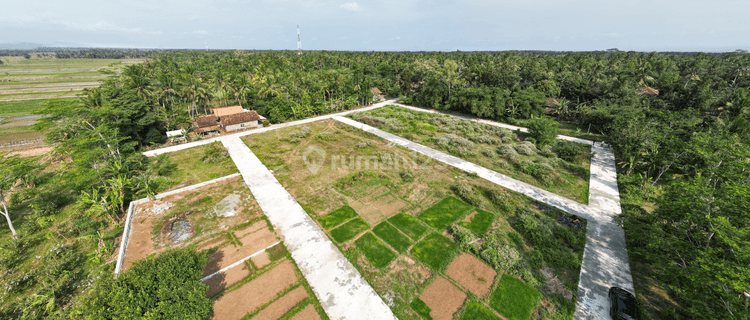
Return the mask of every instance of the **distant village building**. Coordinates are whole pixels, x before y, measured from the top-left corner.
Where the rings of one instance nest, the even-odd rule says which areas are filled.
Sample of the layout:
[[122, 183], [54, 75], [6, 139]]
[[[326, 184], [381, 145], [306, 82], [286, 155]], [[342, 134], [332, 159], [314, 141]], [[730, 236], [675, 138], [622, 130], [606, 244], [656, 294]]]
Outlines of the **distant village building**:
[[243, 112], [222, 116], [221, 115], [220, 120], [221, 124], [226, 132], [233, 132], [233, 131], [262, 127], [261, 118], [256, 111]]
[[382, 94], [384, 94], [376, 87], [374, 87], [369, 90], [373, 93], [373, 101], [381, 101], [383, 98]]
[[248, 129], [262, 127], [262, 123], [266, 118], [259, 115], [256, 111], [243, 109], [241, 106], [227, 106], [229, 107], [211, 108], [210, 110], [211, 114], [198, 117], [194, 121], [194, 132], [203, 137], [209, 137], [224, 132], [231, 132]]
[[641, 87], [639, 88], [638, 89], [638, 95], [646, 95], [657, 96], [659, 95], [659, 91], [653, 88], [649, 87]]
[[166, 134], [170, 142], [182, 142], [186, 141], [186, 139], [184, 135], [185, 132], [181, 129], [178, 130], [168, 131], [167, 130]]
[[221, 127], [218, 116], [211, 114], [213, 115], [206, 115], [200, 116], [194, 120], [195, 129], [193, 131], [203, 137], [208, 137], [219, 134]]

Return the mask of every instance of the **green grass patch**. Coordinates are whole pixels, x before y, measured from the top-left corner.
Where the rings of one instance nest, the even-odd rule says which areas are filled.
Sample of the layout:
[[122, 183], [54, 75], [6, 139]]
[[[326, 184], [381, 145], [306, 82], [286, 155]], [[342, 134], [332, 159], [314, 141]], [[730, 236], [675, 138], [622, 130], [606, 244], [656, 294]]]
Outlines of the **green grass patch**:
[[387, 222], [383, 222], [373, 228], [373, 232], [391, 246], [399, 252], [403, 253], [410, 245], [412, 242], [410, 239], [401, 233], [394, 227]]
[[397, 254], [396, 254], [376, 237], [372, 233], [368, 232], [358, 239], [355, 242], [356, 247], [362, 251], [369, 262], [377, 268], [382, 268], [388, 265], [396, 258]]
[[486, 308], [476, 301], [472, 301], [467, 304], [467, 306], [465, 310], [459, 320], [501, 320], [501, 318], [496, 315], [490, 310]]
[[535, 307], [539, 298], [539, 292], [534, 288], [526, 284], [517, 278], [504, 274], [501, 279], [497, 289], [492, 295], [490, 301], [491, 307], [510, 320], [525, 320], [530, 318], [532, 311]]
[[365, 230], [369, 229], [369, 225], [361, 218], [357, 218], [331, 231], [330, 232], [331, 237], [338, 242], [341, 243], [345, 242], [353, 238], [358, 234]]
[[203, 153], [209, 151], [214, 148], [219, 148], [224, 149], [220, 142], [216, 142], [216, 147], [211, 144], [192, 148], [185, 150], [169, 153], [170, 160], [178, 166], [169, 176], [176, 184], [185, 183], [190, 185], [218, 178], [238, 172], [234, 163], [228, 155], [221, 155], [221, 159], [214, 157], [213, 162], [204, 162], [202, 159]]
[[275, 261], [283, 258], [287, 255], [287, 251], [285, 247], [285, 246], [280, 243], [270, 248], [266, 249], [266, 251], [268, 254], [269, 258], [271, 261]]
[[494, 218], [494, 214], [486, 211], [481, 210], [477, 210], [477, 214], [472, 218], [470, 222], [461, 222], [458, 224], [472, 231], [475, 235], [480, 236], [484, 235], [488, 230], [491, 225]]
[[434, 319], [430, 316], [431, 308], [424, 303], [421, 299], [417, 298], [415, 298], [411, 304], [412, 309], [425, 319], [430, 320]]
[[408, 214], [400, 213], [388, 219], [389, 222], [408, 236], [414, 240], [418, 239], [428, 231], [428, 227], [424, 226], [419, 220]]
[[417, 217], [429, 225], [438, 230], [441, 231], [454, 222], [459, 219], [470, 211], [474, 209], [473, 207], [461, 201], [454, 197], [447, 197], [431, 207], [421, 212]]
[[28, 100], [26, 101], [0, 101], [0, 117], [4, 117], [21, 116], [32, 114], [40, 110], [44, 109], [46, 100]]
[[428, 235], [421, 241], [414, 245], [410, 253], [416, 258], [435, 270], [440, 270], [447, 262], [447, 261], [453, 254], [457, 248], [456, 244], [447, 238], [437, 233], [433, 233]]
[[349, 206], [347, 205], [343, 207], [333, 211], [326, 215], [319, 218], [318, 220], [323, 228], [327, 230], [337, 226], [346, 221], [357, 216], [357, 213]]

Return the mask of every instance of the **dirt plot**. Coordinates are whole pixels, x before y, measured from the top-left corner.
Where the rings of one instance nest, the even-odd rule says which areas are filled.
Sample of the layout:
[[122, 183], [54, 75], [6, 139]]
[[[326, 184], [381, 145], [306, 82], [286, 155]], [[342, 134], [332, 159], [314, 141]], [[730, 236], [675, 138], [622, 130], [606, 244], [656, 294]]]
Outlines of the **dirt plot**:
[[308, 294], [303, 285], [289, 292], [277, 300], [257, 314], [251, 319], [258, 320], [277, 320], [304, 299], [308, 297]]
[[279, 240], [276, 234], [267, 229], [261, 229], [254, 233], [251, 233], [240, 239], [242, 246], [229, 245], [224, 247], [213, 253], [204, 272], [204, 277], [220, 270], [269, 246]]
[[287, 260], [255, 279], [244, 285], [238, 289], [231, 291], [214, 302], [214, 319], [220, 320], [229, 319], [240, 319], [248, 313], [253, 311], [264, 304], [269, 302], [285, 289], [288, 288], [298, 282], [293, 263]]
[[495, 277], [497, 273], [494, 269], [472, 255], [467, 253], [463, 253], [454, 259], [447, 268], [446, 274], [461, 285], [476, 295], [481, 298], [489, 293]]
[[250, 274], [250, 272], [244, 264], [240, 264], [226, 271], [216, 275], [209, 279], [203, 282], [210, 286], [206, 295], [210, 297], [220, 292], [235, 283], [241, 280]]
[[425, 290], [420, 297], [421, 300], [431, 308], [430, 316], [435, 320], [449, 320], [453, 319], [453, 315], [462, 305], [467, 296], [467, 295], [443, 277], [438, 276]]
[[253, 263], [258, 268], [262, 268], [269, 264], [271, 261], [268, 252], [264, 252], [252, 258], [251, 259]]
[[313, 305], [309, 305], [306, 307], [301, 311], [292, 317], [290, 320], [321, 320], [320, 316]]
[[368, 224], [374, 225], [401, 211], [401, 210], [410, 205], [406, 202], [396, 198], [392, 195], [388, 194], [374, 201], [370, 199], [362, 199], [362, 201], [347, 197], [349, 204]]

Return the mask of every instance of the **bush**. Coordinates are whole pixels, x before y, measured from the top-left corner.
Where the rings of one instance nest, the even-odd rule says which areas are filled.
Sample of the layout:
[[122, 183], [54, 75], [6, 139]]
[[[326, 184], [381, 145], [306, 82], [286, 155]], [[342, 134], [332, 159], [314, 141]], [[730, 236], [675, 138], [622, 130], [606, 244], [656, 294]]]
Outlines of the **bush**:
[[439, 146], [445, 149], [452, 147], [473, 147], [474, 143], [467, 139], [462, 137], [457, 136], [453, 134], [447, 134], [435, 140], [435, 143]]
[[100, 319], [206, 319], [212, 311], [213, 304], [206, 295], [208, 286], [200, 281], [209, 256], [207, 251], [195, 252], [193, 248], [180, 248], [166, 251], [156, 256], [150, 256], [142, 260], [137, 261], [115, 279], [111, 273], [103, 273], [87, 296], [83, 297], [81, 302], [72, 313], [72, 318]]
[[520, 157], [517, 151], [510, 145], [503, 145], [499, 147], [498, 146], [497, 152], [500, 156], [506, 159], [512, 163], [517, 163], [520, 161]]
[[554, 146], [554, 152], [561, 158], [569, 162], [573, 162], [577, 157], [589, 153], [590, 147], [586, 145], [576, 143], [567, 141], [557, 141]]
[[455, 223], [448, 227], [449, 233], [453, 235], [455, 241], [460, 247], [464, 249], [468, 249], [470, 245], [468, 244], [476, 238], [474, 234], [468, 229]]
[[521, 260], [520, 254], [516, 249], [509, 245], [505, 244], [501, 244], [497, 246], [486, 243], [483, 247], [480, 253], [480, 257], [485, 260], [488, 264], [492, 265], [495, 269], [509, 271], [515, 268]]
[[482, 199], [477, 191], [470, 185], [462, 182], [452, 186], [452, 189], [456, 195], [457, 195], [463, 200], [469, 204], [475, 207], [483, 207], [483, 203]]
[[541, 154], [546, 157], [551, 157], [555, 156], [555, 154], [552, 146], [550, 145], [545, 145], [539, 148]]
[[497, 207], [505, 211], [512, 211], [515, 206], [514, 200], [511, 195], [507, 192], [501, 189], [494, 188], [486, 191], [486, 195], [489, 200]]
[[412, 171], [408, 169], [402, 170], [399, 174], [403, 181], [407, 183], [412, 182], [415, 178], [415, 177]]
[[161, 154], [156, 156], [147, 169], [147, 173], [151, 175], [168, 176], [174, 172], [178, 168], [177, 164], [173, 162], [171, 157], [167, 154]]
[[490, 149], [486, 149], [482, 151], [482, 154], [487, 157], [493, 159], [498, 157], [498, 153]]
[[550, 144], [554, 142], [558, 133], [558, 125], [555, 120], [544, 117], [541, 118], [533, 119], [528, 122], [527, 126], [529, 135], [536, 140], [537, 145], [541, 146]]
[[202, 149], [200, 156], [200, 160], [204, 163], [208, 164], [213, 163], [217, 163], [221, 162], [226, 159], [229, 158], [229, 154], [227, 150], [223, 147], [221, 143], [217, 142], [209, 144]]
[[515, 146], [515, 150], [520, 154], [531, 156], [535, 154], [536, 148], [533, 143], [532, 143], [528, 141], [523, 141], [525, 142], [520, 143]]
[[547, 163], [538, 161], [537, 162], [533, 162], [529, 160], [523, 160], [519, 165], [522, 172], [526, 173], [534, 177], [546, 185], [550, 185], [558, 181], [559, 175], [555, 171], [553, 167]]
[[317, 135], [316, 138], [322, 141], [332, 141], [336, 139], [336, 136], [334, 132], [326, 131], [327, 132], [322, 132]]
[[294, 131], [293, 131], [288, 134], [289, 141], [292, 143], [297, 143], [303, 139], [307, 138], [311, 133], [311, 129], [307, 127], [303, 127], [299, 129]]

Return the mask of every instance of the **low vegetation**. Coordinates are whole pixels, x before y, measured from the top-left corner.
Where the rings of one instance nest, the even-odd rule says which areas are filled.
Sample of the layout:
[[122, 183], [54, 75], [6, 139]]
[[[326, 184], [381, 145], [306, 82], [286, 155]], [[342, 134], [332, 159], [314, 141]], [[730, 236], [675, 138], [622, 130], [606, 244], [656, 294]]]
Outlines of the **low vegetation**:
[[395, 253], [385, 245], [374, 235], [372, 233], [368, 232], [355, 241], [355, 245], [363, 252], [368, 262], [377, 268], [382, 268], [389, 265], [396, 257], [398, 255]]
[[442, 270], [453, 256], [457, 248], [457, 246], [449, 239], [437, 233], [433, 233], [428, 235], [422, 240], [414, 245], [410, 252], [415, 257], [433, 269], [438, 270]]
[[412, 216], [405, 214], [401, 213], [394, 216], [389, 219], [389, 222], [395, 226], [412, 239], [417, 240], [428, 231], [428, 228], [425, 226], [418, 220]]
[[412, 241], [408, 237], [404, 235], [397, 229], [387, 222], [384, 221], [378, 225], [373, 228], [373, 233], [382, 239], [397, 251], [403, 253], [411, 245]]
[[351, 219], [357, 216], [356, 212], [349, 206], [345, 206], [329, 213], [324, 216], [318, 218], [318, 221], [325, 230], [329, 230], [341, 224], [346, 221]]
[[525, 320], [530, 318], [532, 310], [536, 307], [540, 294], [536, 289], [526, 284], [520, 280], [508, 275], [503, 275], [499, 282], [498, 288], [492, 295], [490, 304], [493, 308], [508, 319], [519, 320]]
[[455, 221], [461, 218], [470, 212], [473, 208], [473, 207], [453, 197], [447, 197], [428, 209], [421, 212], [417, 217], [437, 230], [442, 230]]
[[356, 236], [366, 230], [369, 229], [369, 225], [365, 221], [360, 218], [356, 218], [330, 231], [330, 234], [333, 239], [340, 243], [343, 243], [354, 238]]

